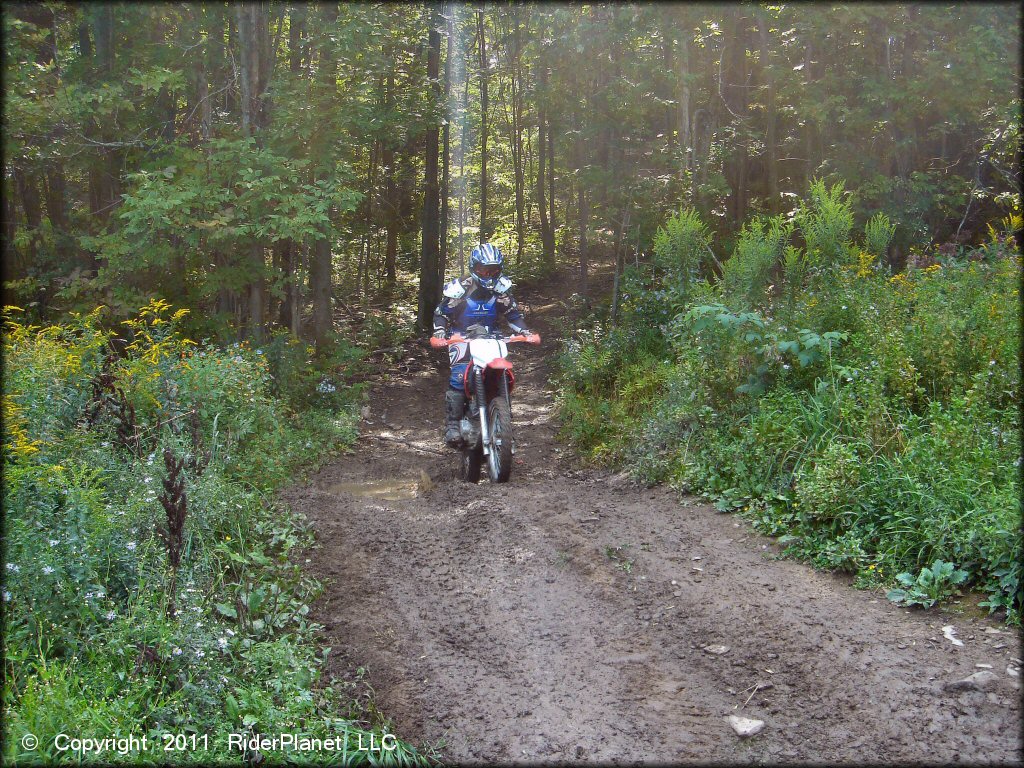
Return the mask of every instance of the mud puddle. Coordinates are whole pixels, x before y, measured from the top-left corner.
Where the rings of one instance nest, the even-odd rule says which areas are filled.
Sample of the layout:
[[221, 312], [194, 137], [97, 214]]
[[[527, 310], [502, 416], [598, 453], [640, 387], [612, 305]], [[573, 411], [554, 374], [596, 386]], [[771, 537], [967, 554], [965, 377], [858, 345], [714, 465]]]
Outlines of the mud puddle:
[[346, 494], [357, 497], [385, 501], [396, 501], [413, 499], [422, 494], [429, 491], [434, 487], [434, 483], [422, 468], [415, 479], [391, 479], [365, 480], [354, 482], [336, 482], [325, 487], [327, 492], [336, 495]]

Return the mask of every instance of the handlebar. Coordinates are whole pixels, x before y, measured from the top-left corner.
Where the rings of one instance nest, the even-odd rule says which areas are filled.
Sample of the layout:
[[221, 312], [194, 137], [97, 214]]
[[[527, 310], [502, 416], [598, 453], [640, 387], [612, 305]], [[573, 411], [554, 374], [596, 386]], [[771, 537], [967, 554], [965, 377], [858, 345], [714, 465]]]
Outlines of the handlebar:
[[[522, 342], [537, 345], [541, 344], [541, 338], [539, 334], [517, 334], [507, 337], [496, 337], [496, 339], [507, 343], [513, 343]], [[431, 347], [436, 348], [446, 347], [457, 343], [470, 341], [459, 334], [454, 334], [448, 338], [444, 338], [430, 337], [430, 343]]]

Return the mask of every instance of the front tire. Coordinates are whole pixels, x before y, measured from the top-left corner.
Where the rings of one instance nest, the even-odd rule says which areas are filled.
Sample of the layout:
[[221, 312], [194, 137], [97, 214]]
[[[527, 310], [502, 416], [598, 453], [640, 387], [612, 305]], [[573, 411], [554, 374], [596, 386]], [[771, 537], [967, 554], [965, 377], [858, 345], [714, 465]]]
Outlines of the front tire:
[[488, 456], [488, 471], [491, 481], [499, 483], [507, 482], [511, 473], [513, 457], [512, 450], [513, 442], [511, 414], [508, 401], [500, 395], [492, 399], [488, 407], [490, 450]]
[[483, 452], [478, 440], [474, 447], [464, 447], [461, 452], [459, 468], [459, 478], [464, 481], [470, 483], [476, 483], [480, 480], [483, 457]]

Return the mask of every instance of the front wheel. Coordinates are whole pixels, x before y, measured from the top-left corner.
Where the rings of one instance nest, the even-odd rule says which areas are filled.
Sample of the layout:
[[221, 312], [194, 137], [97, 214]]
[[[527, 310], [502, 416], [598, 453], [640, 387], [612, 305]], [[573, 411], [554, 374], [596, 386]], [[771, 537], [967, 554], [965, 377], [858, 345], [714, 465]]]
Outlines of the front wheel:
[[511, 414], [508, 401], [501, 395], [491, 400], [488, 406], [489, 426], [489, 437], [488, 472], [492, 482], [507, 482], [511, 473], [513, 440]]
[[483, 457], [483, 452], [478, 440], [476, 445], [472, 447], [464, 447], [461, 452], [459, 471], [459, 478], [465, 482], [476, 483], [480, 480]]

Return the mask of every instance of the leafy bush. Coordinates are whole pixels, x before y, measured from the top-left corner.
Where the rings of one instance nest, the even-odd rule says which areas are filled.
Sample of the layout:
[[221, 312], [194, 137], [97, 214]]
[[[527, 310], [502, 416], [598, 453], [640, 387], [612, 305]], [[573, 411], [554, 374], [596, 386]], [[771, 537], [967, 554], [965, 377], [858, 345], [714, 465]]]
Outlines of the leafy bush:
[[[7, 520], [4, 579], [6, 760], [57, 759], [52, 740], [57, 733], [143, 733], [160, 743], [161, 734], [191, 730], [209, 734], [211, 752], [175, 753], [175, 759], [227, 759], [226, 733], [291, 725], [313, 734], [348, 733], [353, 743], [368, 725], [337, 718], [345, 699], [320, 681], [322, 665], [307, 607], [320, 588], [292, 561], [313, 540], [306, 522], [266, 501], [265, 494], [322, 454], [354, 439], [356, 391], [339, 381], [340, 399], [299, 415], [275, 394], [266, 353], [243, 344], [223, 349], [190, 341], [179, 330], [185, 315], [158, 301], [146, 306], [115, 333], [101, 328], [99, 311], [61, 325], [31, 326], [14, 319], [17, 309], [8, 308], [5, 338], [4, 498]], [[29, 732], [40, 738], [41, 751], [23, 752], [21, 737]]]
[[741, 305], [752, 306], [758, 305], [768, 284], [772, 270], [782, 257], [785, 244], [793, 228], [780, 217], [766, 219], [756, 219], [742, 228], [734, 253], [723, 265], [722, 290], [725, 295], [741, 299]]
[[899, 573], [895, 579], [903, 586], [888, 591], [887, 596], [890, 601], [909, 606], [918, 605], [927, 608], [939, 601], [949, 597], [956, 593], [956, 588], [967, 580], [969, 574], [965, 571], [956, 569], [953, 563], [936, 560], [930, 568], [923, 568], [916, 578], [909, 572]]
[[852, 207], [844, 190], [844, 186], [840, 181], [829, 188], [823, 180], [815, 180], [810, 187], [808, 201], [798, 209], [795, 221], [805, 242], [807, 258], [813, 266], [820, 268], [846, 264], [849, 258], [850, 240], [854, 219]]
[[[625, 464], [638, 478], [708, 495], [721, 510], [737, 510], [768, 534], [784, 536], [790, 553], [822, 567], [852, 572], [861, 586], [891, 585], [897, 573], [917, 573], [938, 561], [958, 563], [967, 576], [962, 585], [986, 592], [985, 606], [1017, 624], [1024, 599], [1021, 577], [1020, 482], [1020, 327], [1017, 319], [1021, 257], [998, 232], [989, 244], [970, 252], [927, 255], [893, 276], [878, 259], [894, 229], [882, 215], [868, 222], [863, 243], [853, 243], [849, 202], [840, 185], [817, 184], [796, 217], [808, 249], [786, 242], [782, 222], [754, 222], [743, 229], [720, 283], [693, 282], [688, 301], [667, 301], [654, 273], [633, 285], [620, 324], [583, 333], [561, 358], [563, 432], [597, 460]], [[784, 290], [768, 294], [759, 290], [770, 259], [783, 265]]]
[[884, 213], [878, 213], [865, 223], [864, 244], [865, 251], [876, 258], [881, 258], [885, 256], [889, 245], [895, 232], [896, 227]]
[[699, 268], [710, 251], [711, 239], [710, 230], [700, 219], [695, 209], [679, 209], [657, 231], [654, 238], [654, 252], [656, 260], [673, 275], [684, 303], [689, 295], [689, 287]]

